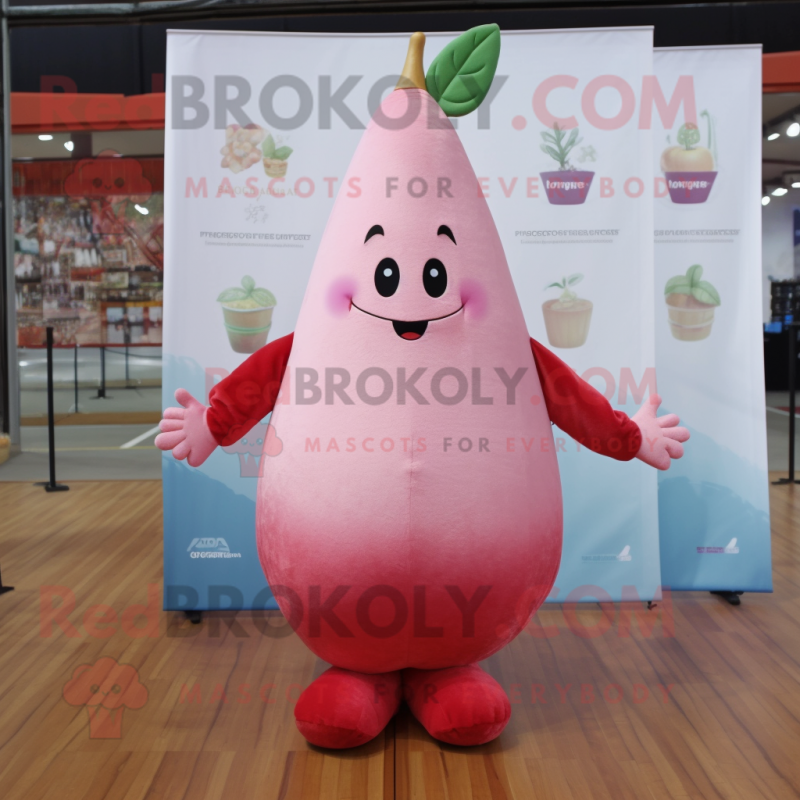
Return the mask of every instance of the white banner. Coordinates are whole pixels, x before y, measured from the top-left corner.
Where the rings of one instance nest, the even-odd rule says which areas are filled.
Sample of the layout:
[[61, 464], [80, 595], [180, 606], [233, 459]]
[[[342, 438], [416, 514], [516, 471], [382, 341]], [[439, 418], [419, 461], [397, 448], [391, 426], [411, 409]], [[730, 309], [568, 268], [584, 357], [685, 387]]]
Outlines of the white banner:
[[[370, 114], [394, 84], [406, 50], [408, 36], [171, 32], [168, 37], [165, 208], [164, 403], [170, 406], [178, 386], [206, 401], [208, 389], [261, 345], [293, 331], [320, 237], [346, 170]], [[642, 101], [652, 66], [652, 29], [503, 32], [501, 56], [491, 93], [477, 112], [458, 121], [458, 130], [492, 209], [532, 335], [598, 387], [617, 406], [632, 415], [652, 381], [654, 362], [652, 331], [652, 163], [649, 104]], [[255, 492], [266, 427], [263, 422], [237, 445], [219, 449], [197, 470], [164, 455], [166, 605], [170, 608], [262, 605], [266, 586], [255, 546]], [[565, 505], [564, 557], [551, 601], [658, 597], [660, 582], [655, 472], [637, 461], [625, 464], [595, 455], [562, 434], [556, 437]], [[424, 59], [428, 65], [454, 34], [432, 34]], [[218, 299], [238, 296], [237, 288], [261, 301], [238, 306]], [[213, 586], [236, 587], [223, 596]], [[237, 114], [255, 122], [239, 127]]]
[[654, 167], [657, 177], [655, 220], [655, 319], [658, 386], [669, 410], [679, 412], [692, 437], [685, 457], [659, 478], [659, 496], [662, 581], [671, 588], [743, 591], [772, 591], [761, 306], [761, 46], [662, 49], [655, 52], [655, 68], [663, 111], [654, 117]]
[[[651, 133], [647, 119], [650, 108], [642, 104], [642, 88], [652, 71], [652, 28], [505, 32], [498, 73], [510, 78], [492, 104], [492, 130], [459, 130], [479, 178], [487, 175], [488, 197], [532, 337], [546, 346], [602, 392], [615, 407], [634, 414], [646, 385], [653, 389], [654, 357], [651, 316], [653, 245], [647, 233], [652, 223]], [[637, 461], [623, 463], [592, 453], [564, 434], [556, 434], [565, 514], [561, 568], [550, 601], [593, 598], [621, 600], [624, 586], [644, 599], [657, 598], [660, 581], [655, 470]], [[554, 146], [544, 135], [556, 124], [568, 135], [577, 127], [578, 139], [561, 164], [540, 145]], [[577, 298], [566, 303], [558, 302], [571, 294]]]

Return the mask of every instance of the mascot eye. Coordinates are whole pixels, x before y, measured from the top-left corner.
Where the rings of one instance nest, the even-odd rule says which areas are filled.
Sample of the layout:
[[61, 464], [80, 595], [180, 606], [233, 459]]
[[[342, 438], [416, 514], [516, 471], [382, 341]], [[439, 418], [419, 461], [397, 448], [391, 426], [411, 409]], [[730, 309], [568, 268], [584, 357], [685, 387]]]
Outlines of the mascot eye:
[[120, 693], [122, 687], [118, 684], [114, 684], [112, 687], [111, 691], [116, 694]]
[[92, 684], [90, 687], [90, 692], [91, 694], [95, 694], [99, 692], [100, 687], [96, 684]]
[[442, 262], [437, 259], [429, 259], [426, 263], [423, 272], [423, 282], [426, 292], [431, 296], [437, 298], [441, 296], [445, 291], [447, 286], [447, 275], [446, 270]]
[[114, 182], [117, 187], [119, 188], [123, 187], [125, 182], [123, 178], [121, 177], [117, 177]]
[[93, 179], [92, 183], [94, 187], [99, 188], [102, 186], [102, 179], [98, 177], [94, 178], [96, 179]]
[[399, 272], [399, 268], [395, 260], [390, 258], [384, 258], [378, 265], [375, 271], [374, 279], [376, 288], [379, 294], [384, 297], [390, 297], [395, 293], [398, 287], [400, 277]]

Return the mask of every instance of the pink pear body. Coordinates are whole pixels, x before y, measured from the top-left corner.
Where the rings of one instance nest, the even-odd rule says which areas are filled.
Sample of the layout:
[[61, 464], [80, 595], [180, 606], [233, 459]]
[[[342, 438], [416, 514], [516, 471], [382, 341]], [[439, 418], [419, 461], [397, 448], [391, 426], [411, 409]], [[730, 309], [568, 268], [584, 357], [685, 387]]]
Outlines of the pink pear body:
[[[284, 446], [278, 457], [263, 457], [264, 468], [258, 491], [257, 532], [260, 560], [280, 606], [306, 644], [322, 659], [344, 668], [373, 673], [410, 667], [435, 668], [473, 663], [498, 650], [516, 636], [551, 590], [560, 561], [562, 530], [561, 489], [551, 428], [522, 312], [495, 225], [460, 140], [431, 97], [418, 89], [392, 92], [380, 108], [384, 118], [417, 117], [401, 127], [370, 122], [343, 182], [316, 257], [296, 329], [290, 358], [272, 423]], [[382, 297], [375, 285], [376, 266], [385, 258], [395, 259], [401, 277], [395, 293]], [[430, 296], [422, 282], [427, 260], [438, 259], [447, 269], [447, 288], [439, 297]], [[430, 320], [421, 338], [407, 341], [396, 333], [391, 320]], [[398, 391], [398, 382], [424, 367], [414, 386], [419, 394]], [[510, 376], [524, 370], [511, 399], [497, 370]], [[325, 383], [346, 381], [348, 403]], [[449, 226], [457, 242], [436, 233], [441, 225]], [[298, 382], [315, 383], [317, 390], [298, 391]], [[366, 233], [377, 224], [384, 230], [365, 241]]]

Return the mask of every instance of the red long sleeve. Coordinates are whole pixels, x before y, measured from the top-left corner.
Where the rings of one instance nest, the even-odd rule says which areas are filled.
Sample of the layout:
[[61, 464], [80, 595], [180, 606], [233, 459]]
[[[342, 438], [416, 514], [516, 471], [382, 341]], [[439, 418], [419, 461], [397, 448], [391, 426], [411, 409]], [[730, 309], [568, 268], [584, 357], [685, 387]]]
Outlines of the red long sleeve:
[[210, 407], [205, 417], [212, 434], [218, 443], [223, 446], [231, 445], [241, 438], [274, 408], [291, 350], [293, 339], [292, 333], [266, 345], [258, 350], [212, 389], [209, 394]]
[[550, 418], [555, 424], [582, 445], [596, 452], [621, 461], [628, 461], [635, 457], [641, 444], [641, 433], [637, 424], [621, 411], [614, 411], [605, 397], [587, 382], [582, 379], [566, 364], [541, 344], [531, 338], [531, 346]]

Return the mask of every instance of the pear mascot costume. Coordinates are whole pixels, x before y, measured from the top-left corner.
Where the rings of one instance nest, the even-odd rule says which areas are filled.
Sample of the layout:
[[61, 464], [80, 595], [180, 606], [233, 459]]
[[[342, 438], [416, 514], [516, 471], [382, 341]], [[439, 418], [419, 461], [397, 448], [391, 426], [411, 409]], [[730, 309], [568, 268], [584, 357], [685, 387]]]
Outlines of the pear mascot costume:
[[[664, 470], [689, 436], [675, 415], [655, 416], [660, 399], [654, 395], [632, 419], [617, 410], [552, 353], [529, 337], [497, 230], [463, 146], [447, 117], [473, 111], [488, 91], [499, 57], [500, 31], [495, 24], [470, 30], [448, 45], [424, 76], [422, 64], [423, 33], [413, 34], [402, 79], [371, 119], [344, 179], [316, 257], [295, 332], [258, 350], [210, 392], [208, 408], [180, 389], [175, 395], [182, 407], [166, 409], [156, 444], [196, 467], [218, 446], [232, 445], [267, 415], [284, 445], [279, 457], [265, 458], [257, 499], [257, 542], [262, 567], [284, 615], [312, 652], [333, 665], [302, 692], [295, 710], [298, 728], [311, 744], [332, 748], [356, 747], [378, 735], [404, 700], [432, 737], [456, 745], [478, 745], [498, 737], [510, 718], [510, 703], [501, 686], [477, 665], [515, 638], [549, 593], [559, 568], [562, 537], [562, 499], [551, 421], [590, 449], [621, 460], [637, 458]], [[522, 447], [532, 437], [544, 446]]]

